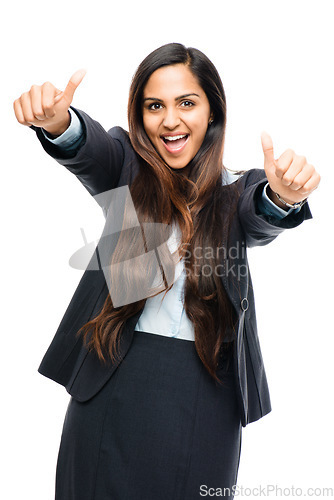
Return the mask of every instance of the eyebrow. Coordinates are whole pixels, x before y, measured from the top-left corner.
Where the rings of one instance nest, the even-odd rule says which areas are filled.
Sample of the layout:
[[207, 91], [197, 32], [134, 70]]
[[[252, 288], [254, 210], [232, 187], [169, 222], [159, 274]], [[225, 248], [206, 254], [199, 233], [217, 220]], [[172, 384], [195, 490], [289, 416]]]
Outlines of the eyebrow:
[[[198, 94], [194, 93], [188, 93], [190, 94], [185, 94], [177, 97], [176, 96], [175, 101], [177, 101], [184, 98], [192, 96], [194, 96], [201, 97]], [[156, 101], [159, 102], [163, 102], [163, 100], [158, 98], [152, 97], [146, 97], [148, 98], [144, 98], [143, 101], [144, 102], [148, 100]]]

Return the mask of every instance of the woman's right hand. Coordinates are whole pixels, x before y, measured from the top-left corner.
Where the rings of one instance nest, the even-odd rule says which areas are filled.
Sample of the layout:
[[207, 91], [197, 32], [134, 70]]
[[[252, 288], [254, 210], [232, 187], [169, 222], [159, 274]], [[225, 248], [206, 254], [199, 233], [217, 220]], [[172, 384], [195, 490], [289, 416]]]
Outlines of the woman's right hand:
[[33, 85], [29, 91], [24, 93], [17, 99], [13, 103], [15, 115], [19, 123], [26, 126], [33, 125], [44, 129], [52, 135], [57, 136], [61, 135], [68, 127], [70, 123], [70, 115], [68, 111], [73, 99], [74, 93], [87, 72], [83, 69], [75, 72], [70, 79], [64, 91], [59, 90], [51, 82], [46, 82], [40, 86]]

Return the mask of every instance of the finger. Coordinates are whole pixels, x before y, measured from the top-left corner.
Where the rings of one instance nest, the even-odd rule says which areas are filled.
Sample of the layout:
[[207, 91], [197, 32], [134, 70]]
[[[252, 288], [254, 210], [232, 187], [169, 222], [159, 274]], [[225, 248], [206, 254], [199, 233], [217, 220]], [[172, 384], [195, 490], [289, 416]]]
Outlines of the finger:
[[70, 79], [66, 87], [64, 92], [63, 97], [70, 105], [72, 101], [74, 93], [77, 88], [86, 74], [86, 69], [82, 69], [75, 72]]
[[42, 106], [42, 98], [41, 87], [36, 85], [32, 85], [30, 92], [31, 107], [32, 111], [33, 114], [36, 119], [41, 121], [46, 119]]
[[262, 132], [261, 137], [261, 139], [262, 147], [265, 159], [265, 165], [270, 166], [270, 165], [274, 165], [275, 162], [274, 157], [273, 143], [271, 137], [266, 132]]
[[56, 103], [55, 100], [55, 96], [56, 96], [63, 93], [60, 90], [55, 88], [50, 82], [45, 82], [42, 86], [41, 92], [42, 94], [42, 105], [44, 112], [44, 113], [47, 118], [51, 118], [55, 116], [56, 113], [54, 107]]
[[30, 125], [30, 124], [34, 124], [36, 121], [36, 119], [33, 113], [32, 109], [30, 93], [26, 92], [21, 95], [20, 99], [22, 111], [24, 118], [25, 121]]
[[283, 175], [281, 179], [282, 184], [290, 187], [293, 189], [299, 189], [302, 185], [300, 183], [302, 176], [296, 181], [296, 177], [302, 172], [307, 163], [305, 156], [299, 156], [295, 155], [287, 171]]
[[58, 90], [54, 98], [54, 104], [56, 104], [60, 101], [63, 96], [64, 92], [59, 90]]
[[282, 179], [285, 173], [286, 173], [290, 166], [294, 158], [295, 154], [293, 150], [289, 149], [288, 149], [280, 156], [278, 160], [275, 160], [276, 168], [276, 176], [280, 179]]
[[291, 189], [300, 190], [304, 190], [305, 186], [312, 177], [315, 172], [315, 170], [314, 166], [310, 164], [306, 164], [303, 168], [301, 172], [295, 177], [293, 184], [292, 183], [290, 187]]
[[62, 91], [58, 89], [53, 85], [49, 82], [45, 82], [42, 86], [42, 104], [45, 115], [48, 118], [53, 118], [56, 113], [55, 106], [60, 100], [63, 93]]
[[16, 118], [19, 123], [26, 126], [30, 126], [30, 124], [25, 120], [21, 105], [20, 100], [18, 99], [14, 101], [13, 105]]
[[304, 190], [310, 191], [310, 192], [315, 190], [318, 186], [320, 182], [321, 178], [320, 174], [318, 172], [314, 171], [314, 172], [310, 179], [304, 184], [303, 189]]

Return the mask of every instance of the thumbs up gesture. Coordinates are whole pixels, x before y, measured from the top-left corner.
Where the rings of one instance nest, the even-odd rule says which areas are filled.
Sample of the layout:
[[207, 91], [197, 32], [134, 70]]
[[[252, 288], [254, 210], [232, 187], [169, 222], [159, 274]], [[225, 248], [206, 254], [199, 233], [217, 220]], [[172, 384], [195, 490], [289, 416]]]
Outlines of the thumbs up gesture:
[[86, 70], [78, 70], [71, 77], [64, 91], [59, 90], [51, 82], [45, 82], [42, 86], [32, 85], [30, 91], [24, 93], [17, 99], [13, 102], [15, 116], [20, 124], [27, 126], [33, 125], [44, 129], [55, 136], [60, 135], [68, 128], [70, 121], [70, 115], [68, 111], [73, 99], [74, 93], [86, 74]]
[[278, 199], [274, 193], [278, 193], [283, 200], [290, 204], [302, 201], [306, 198], [318, 187], [320, 180], [320, 175], [315, 169], [313, 165], [309, 164], [304, 156], [296, 155], [293, 150], [287, 149], [278, 159], [274, 159], [273, 143], [271, 137], [264, 131], [261, 136], [262, 147], [264, 155], [264, 167], [269, 184], [272, 191], [270, 198], [279, 206], [286, 207]]

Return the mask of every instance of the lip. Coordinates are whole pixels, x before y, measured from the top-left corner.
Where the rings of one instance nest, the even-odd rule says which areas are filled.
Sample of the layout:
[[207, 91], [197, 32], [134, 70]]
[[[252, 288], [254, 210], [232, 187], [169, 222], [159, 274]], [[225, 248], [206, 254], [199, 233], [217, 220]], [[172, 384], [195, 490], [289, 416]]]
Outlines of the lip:
[[[177, 133], [168, 133], [160, 136], [161, 141], [168, 153], [173, 154], [179, 154], [183, 151], [187, 144], [190, 136], [189, 134]], [[164, 142], [163, 137], [165, 137], [172, 136], [170, 137], [177, 136], [178, 135], [187, 135], [187, 137], [185, 143], [180, 147], [175, 149], [175, 148], [172, 149]]]

